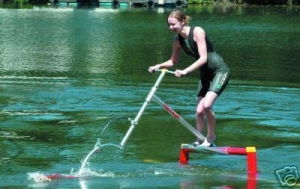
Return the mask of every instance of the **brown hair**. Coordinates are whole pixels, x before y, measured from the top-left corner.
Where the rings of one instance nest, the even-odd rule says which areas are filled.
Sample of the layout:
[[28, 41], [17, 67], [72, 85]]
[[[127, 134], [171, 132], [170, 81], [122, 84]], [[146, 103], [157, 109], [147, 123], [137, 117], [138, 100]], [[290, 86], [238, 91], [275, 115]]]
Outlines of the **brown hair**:
[[177, 19], [181, 22], [184, 22], [186, 26], [188, 24], [191, 19], [191, 17], [185, 14], [182, 10], [178, 9], [173, 10], [170, 14], [169, 17], [172, 17]]

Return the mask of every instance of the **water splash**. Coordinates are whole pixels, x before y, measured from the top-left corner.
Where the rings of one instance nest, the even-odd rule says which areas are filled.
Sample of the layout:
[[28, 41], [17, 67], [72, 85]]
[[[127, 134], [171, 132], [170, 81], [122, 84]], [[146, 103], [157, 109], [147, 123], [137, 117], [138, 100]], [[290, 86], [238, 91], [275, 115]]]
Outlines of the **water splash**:
[[39, 172], [35, 172], [31, 173], [27, 173], [28, 177], [28, 180], [31, 180], [36, 183], [50, 182], [51, 180], [52, 179], [48, 178], [46, 174]]
[[81, 175], [87, 164], [89, 159], [92, 155], [93, 154], [97, 151], [100, 150], [100, 145], [98, 144], [100, 140], [98, 139], [92, 151], [91, 150], [85, 158], [81, 165], [80, 170], [79, 168], [78, 174]]
[[80, 178], [97, 176], [106, 177], [112, 177], [115, 175], [112, 173], [108, 173], [106, 172], [102, 173], [95, 172], [89, 169], [88, 167], [89, 161], [91, 157], [94, 153], [99, 152], [102, 148], [107, 147], [114, 147], [120, 150], [123, 148], [120, 145], [112, 143], [107, 143], [101, 144], [101, 139], [103, 135], [105, 130], [114, 122], [124, 117], [120, 116], [107, 122], [107, 123], [104, 127], [100, 133], [99, 137], [97, 139], [95, 144], [93, 148], [82, 161], [80, 168], [77, 172], [74, 172], [73, 169], [72, 169], [70, 174], [46, 174], [39, 172], [27, 173], [28, 175], [28, 180], [31, 180], [36, 183], [45, 183], [50, 182], [55, 179], [62, 178]]
[[[108, 177], [113, 178], [117, 176], [116, 173], [108, 171], [100, 170], [95, 171], [90, 169], [86, 167], [85, 166], [82, 170], [82, 172], [80, 176], [77, 172], [70, 171], [72, 172], [68, 174], [50, 174], [39, 172], [35, 172], [27, 173], [28, 177], [27, 176], [27, 180], [32, 181], [37, 184], [46, 184], [43, 186], [47, 186], [46, 185], [54, 180], [61, 179], [79, 179], [81, 182], [83, 178], [94, 177]], [[43, 185], [41, 185], [34, 185], [39, 187]]]
[[100, 151], [101, 148], [110, 146], [113, 147], [114, 147], [120, 150], [121, 148], [121, 146], [116, 144], [111, 143], [107, 143], [101, 144], [101, 138], [104, 133], [105, 130], [114, 122], [120, 119], [125, 117], [121, 116], [114, 119], [111, 119], [104, 127], [100, 133], [99, 137], [96, 142], [93, 149], [92, 149], [84, 159], [82, 162], [81, 166], [78, 172], [78, 176], [83, 176], [84, 173], [87, 169], [87, 165], [91, 156], [96, 152]]
[[81, 166], [78, 172], [78, 176], [83, 176], [84, 169], [85, 171], [87, 166], [89, 158], [96, 152], [101, 150], [100, 149], [103, 147], [107, 147], [110, 146], [115, 147], [119, 149], [121, 149], [121, 146], [116, 144], [111, 143], [101, 144], [100, 139], [101, 138], [98, 138], [96, 143], [94, 147], [88, 154], [82, 162]]
[[103, 128], [100, 133], [99, 138], [102, 138], [102, 136], [106, 130], [106, 129], [112, 125], [112, 123], [118, 121], [116, 120], [124, 119], [128, 119], [129, 121], [129, 118], [127, 118], [124, 116], [118, 116], [118, 117], [111, 119], [107, 122]]

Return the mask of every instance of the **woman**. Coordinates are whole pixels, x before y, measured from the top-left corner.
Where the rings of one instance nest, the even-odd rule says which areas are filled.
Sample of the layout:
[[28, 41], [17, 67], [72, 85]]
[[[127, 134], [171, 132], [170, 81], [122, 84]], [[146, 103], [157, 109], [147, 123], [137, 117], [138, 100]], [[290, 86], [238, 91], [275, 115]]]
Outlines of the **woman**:
[[207, 135], [204, 141], [195, 140], [197, 141], [193, 144], [208, 147], [214, 146], [213, 142], [216, 138], [215, 131], [215, 125], [216, 123], [214, 113], [212, 107], [218, 96], [222, 93], [228, 82], [230, 75], [230, 69], [224, 62], [221, 56], [216, 53], [205, 32], [200, 26], [192, 27], [188, 25], [190, 17], [180, 10], [173, 10], [168, 18], [169, 29], [177, 34], [173, 42], [171, 58], [165, 62], [149, 67], [149, 72], [153, 72], [157, 69], [165, 68], [169, 68], [175, 65], [179, 60], [179, 56], [181, 48], [189, 55], [195, 58], [195, 62], [183, 70], [175, 70], [175, 76], [178, 77], [184, 76], [196, 70], [200, 69], [200, 90], [198, 94], [198, 98], [196, 112], [196, 129], [200, 132], [202, 132], [207, 124]]

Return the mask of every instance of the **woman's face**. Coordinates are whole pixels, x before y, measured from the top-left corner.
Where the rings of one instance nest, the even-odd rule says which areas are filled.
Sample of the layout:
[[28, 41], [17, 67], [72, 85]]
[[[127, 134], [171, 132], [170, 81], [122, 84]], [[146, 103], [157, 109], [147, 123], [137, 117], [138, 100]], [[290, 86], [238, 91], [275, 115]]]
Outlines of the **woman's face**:
[[182, 32], [182, 29], [184, 25], [184, 24], [180, 22], [177, 18], [171, 17], [169, 17], [168, 20], [169, 29], [174, 32], [179, 33], [181, 30]]

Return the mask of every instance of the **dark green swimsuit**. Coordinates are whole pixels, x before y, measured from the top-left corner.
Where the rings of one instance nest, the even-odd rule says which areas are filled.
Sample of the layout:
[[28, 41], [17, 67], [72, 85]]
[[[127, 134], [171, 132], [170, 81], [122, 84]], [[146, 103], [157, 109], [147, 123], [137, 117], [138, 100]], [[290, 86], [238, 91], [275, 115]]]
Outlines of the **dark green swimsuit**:
[[[207, 56], [207, 63], [200, 67], [200, 77], [201, 83], [200, 90], [198, 96], [204, 97], [208, 91], [212, 91], [220, 95], [226, 86], [230, 77], [230, 70], [228, 66], [224, 63], [223, 59], [220, 55], [215, 52], [213, 47], [207, 36], [206, 36]], [[196, 60], [200, 58], [198, 51], [198, 47], [196, 42], [194, 40], [194, 27], [191, 27], [188, 37], [186, 39], [179, 35], [177, 36], [181, 46], [187, 54], [195, 58]]]

